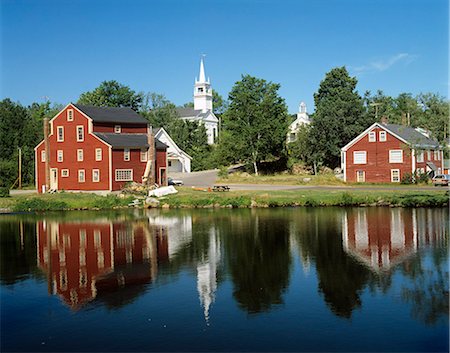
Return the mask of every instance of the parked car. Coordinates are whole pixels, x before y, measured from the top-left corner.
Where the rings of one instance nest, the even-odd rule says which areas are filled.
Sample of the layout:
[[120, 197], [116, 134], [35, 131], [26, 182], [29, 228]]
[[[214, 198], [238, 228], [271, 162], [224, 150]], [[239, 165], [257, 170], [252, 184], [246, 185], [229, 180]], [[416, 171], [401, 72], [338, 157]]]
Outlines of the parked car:
[[450, 179], [450, 175], [446, 174], [438, 174], [432, 178], [432, 181], [433, 185], [438, 186], [448, 186], [449, 184]]
[[171, 186], [169, 185], [178, 186], [183, 185], [183, 181], [181, 180], [174, 179], [170, 177], [168, 179], [168, 185]]

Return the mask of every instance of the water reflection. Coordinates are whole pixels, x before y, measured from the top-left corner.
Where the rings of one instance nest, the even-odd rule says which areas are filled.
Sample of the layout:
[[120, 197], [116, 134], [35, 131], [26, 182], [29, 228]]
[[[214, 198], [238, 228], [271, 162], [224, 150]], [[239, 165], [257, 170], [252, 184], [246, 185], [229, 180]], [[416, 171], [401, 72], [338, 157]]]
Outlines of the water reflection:
[[[9, 285], [30, 276], [39, 276], [37, 268], [46, 276], [49, 293], [59, 296], [68, 307], [77, 310], [87, 305], [102, 305], [111, 309], [124, 307], [151, 290], [152, 286], [175, 282], [181, 273], [192, 277], [192, 288], [197, 291], [199, 305], [206, 324], [211, 324], [214, 305], [220, 297], [220, 287], [225, 280], [231, 283], [232, 297], [242, 311], [252, 315], [284, 308], [288, 289], [293, 281], [305, 282], [308, 277], [317, 277], [316, 291], [334, 315], [343, 318], [350, 318], [356, 309], [364, 307], [362, 296], [365, 290], [386, 293], [391, 289], [395, 272], [402, 274], [401, 299], [412, 307], [412, 316], [424, 322], [432, 323], [446, 317], [448, 309], [448, 215], [445, 210], [369, 208], [346, 209], [257, 210], [165, 212], [139, 212], [128, 217], [60, 218], [41, 218], [2, 223], [1, 276], [2, 283]], [[431, 262], [421, 255], [421, 251], [432, 251]], [[5, 237], [8, 232], [18, 236]], [[294, 271], [297, 266], [301, 268], [301, 272]], [[299, 305], [307, 305], [299, 299]]]

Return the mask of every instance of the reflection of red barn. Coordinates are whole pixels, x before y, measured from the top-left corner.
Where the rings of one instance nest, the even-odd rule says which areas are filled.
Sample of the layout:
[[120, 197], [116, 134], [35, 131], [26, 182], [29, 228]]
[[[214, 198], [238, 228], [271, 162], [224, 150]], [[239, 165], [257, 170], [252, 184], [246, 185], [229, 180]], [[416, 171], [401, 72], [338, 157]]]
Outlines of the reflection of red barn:
[[166, 259], [167, 237], [161, 237], [150, 230], [148, 222], [130, 224], [125, 222], [121, 223], [102, 222], [90, 223], [57, 223], [42, 221], [38, 223], [38, 255], [39, 267], [48, 274], [49, 289], [51, 293], [60, 295], [66, 304], [75, 309], [95, 298], [101, 293], [105, 294], [127, 286], [147, 283], [156, 278], [159, 255], [159, 251], [163, 251], [161, 258]]
[[155, 182], [161, 185], [166, 185], [167, 146], [158, 140], [154, 140], [155, 160], [151, 162], [150, 145], [153, 140], [146, 120], [129, 108], [104, 108], [69, 104], [50, 121], [50, 132], [48, 140], [48, 153], [43, 140], [35, 149], [36, 177], [36, 184], [38, 192], [43, 192], [46, 182], [46, 159], [48, 162], [49, 188], [56, 190], [93, 191], [109, 191], [120, 190], [127, 182], [134, 181], [140, 183], [150, 177], [150, 172], [153, 168]]
[[372, 209], [360, 208], [355, 210], [346, 211], [343, 221], [343, 246], [345, 251], [375, 270], [385, 270], [400, 262], [408, 256], [416, 252], [417, 248], [417, 232], [411, 210], [395, 209]]
[[58, 293], [69, 306], [76, 308], [93, 299], [96, 295], [95, 280], [99, 277], [111, 271], [113, 267], [111, 234], [109, 223], [55, 223], [43, 221], [38, 223], [38, 252], [39, 266], [48, 274], [49, 288], [53, 294]]

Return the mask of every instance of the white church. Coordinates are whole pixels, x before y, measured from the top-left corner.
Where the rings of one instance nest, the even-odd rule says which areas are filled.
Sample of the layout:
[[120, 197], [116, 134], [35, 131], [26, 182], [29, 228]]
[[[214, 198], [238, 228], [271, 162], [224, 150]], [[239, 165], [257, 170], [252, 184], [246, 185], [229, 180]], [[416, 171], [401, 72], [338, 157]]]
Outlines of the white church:
[[300, 127], [303, 125], [308, 125], [310, 124], [310, 120], [309, 116], [307, 112], [306, 104], [302, 101], [299, 106], [299, 110], [297, 114], [297, 118], [290, 124], [287, 138], [287, 142], [293, 142], [297, 139], [297, 135]]
[[177, 108], [177, 113], [182, 120], [195, 121], [204, 125], [206, 130], [208, 144], [213, 144], [217, 142], [219, 130], [219, 121], [213, 112], [213, 99], [212, 90], [209, 77], [207, 80], [206, 78], [203, 59], [203, 57], [200, 62], [199, 78], [195, 80], [194, 87], [194, 108]]

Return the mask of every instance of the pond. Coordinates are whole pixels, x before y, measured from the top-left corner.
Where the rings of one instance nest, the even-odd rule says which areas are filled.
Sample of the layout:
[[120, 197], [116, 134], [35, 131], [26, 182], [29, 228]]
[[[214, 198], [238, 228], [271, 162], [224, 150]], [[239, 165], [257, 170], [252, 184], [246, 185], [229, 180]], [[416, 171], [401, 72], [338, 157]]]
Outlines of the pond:
[[1, 271], [1, 351], [309, 351], [405, 351], [449, 351], [449, 302], [448, 209], [356, 208], [287, 208], [283, 209], [172, 210], [131, 210], [112, 212], [96, 212], [78, 211], [40, 215], [0, 215]]

